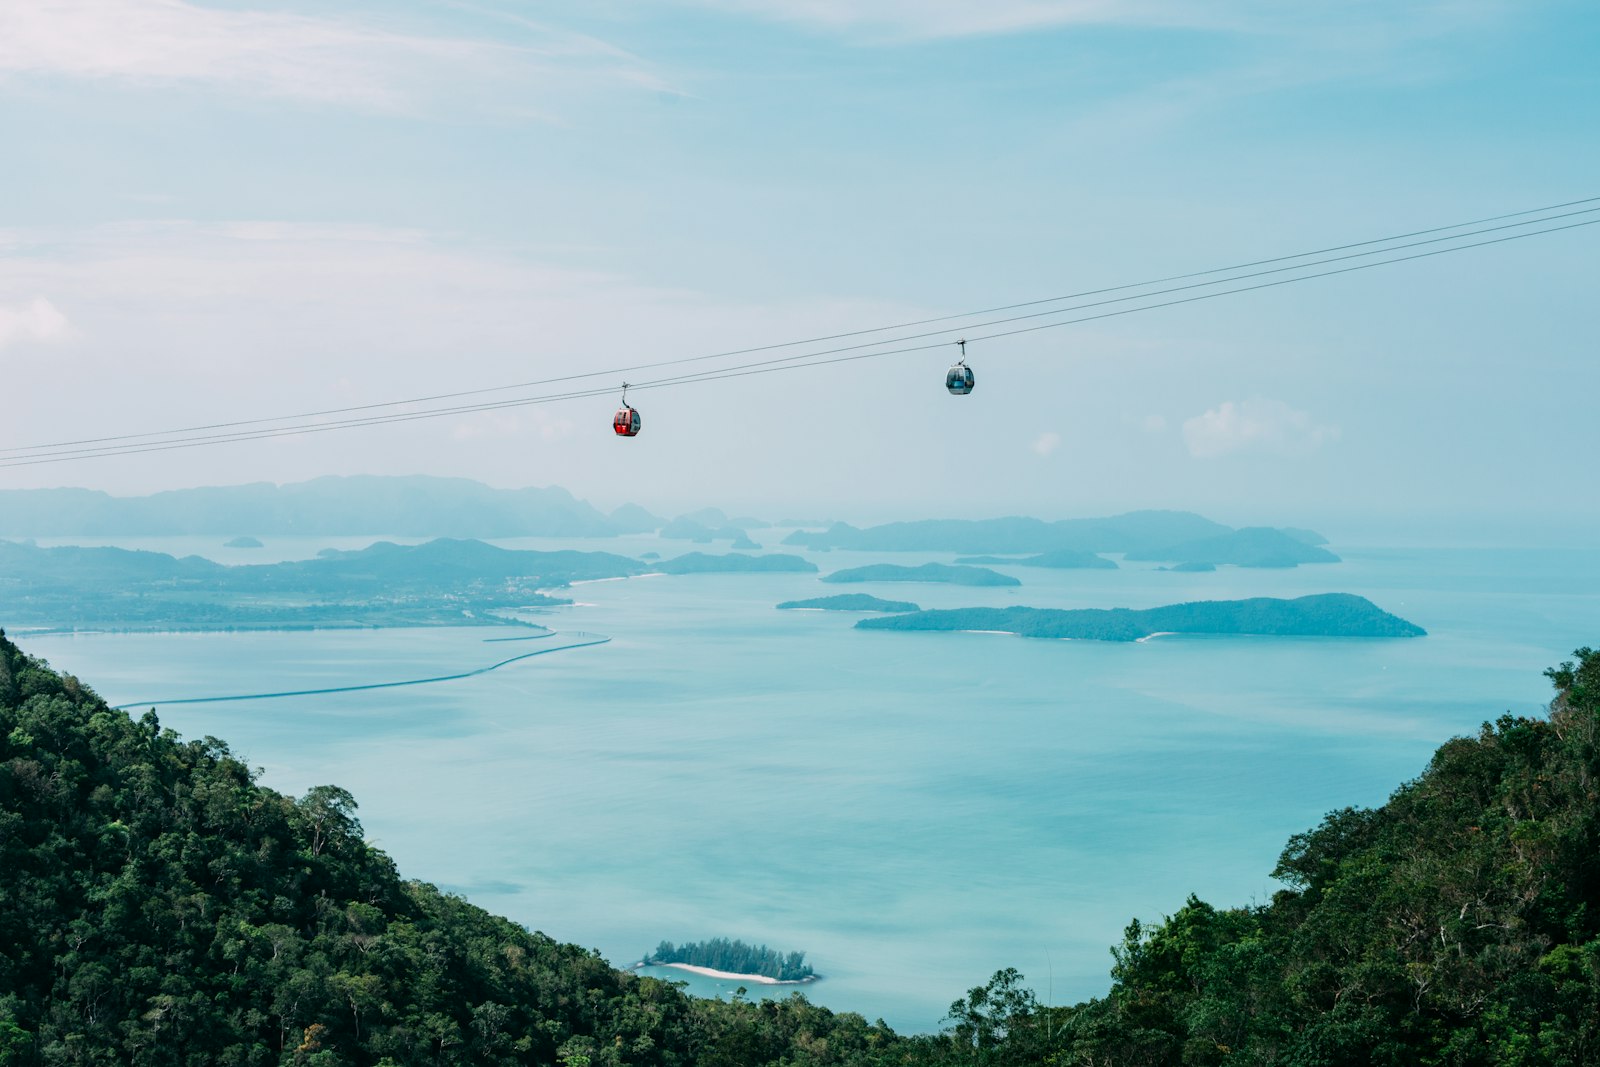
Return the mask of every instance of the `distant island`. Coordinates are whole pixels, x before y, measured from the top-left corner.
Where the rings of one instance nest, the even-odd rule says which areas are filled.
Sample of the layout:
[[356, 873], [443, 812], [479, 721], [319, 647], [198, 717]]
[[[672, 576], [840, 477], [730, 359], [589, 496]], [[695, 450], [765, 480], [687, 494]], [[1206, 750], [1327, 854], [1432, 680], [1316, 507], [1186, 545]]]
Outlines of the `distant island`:
[[920, 611], [916, 603], [883, 599], [865, 594], [842, 594], [833, 596], [782, 602], [775, 607], [780, 610], [815, 610], [902, 613]]
[[955, 562], [964, 565], [1008, 565], [1060, 569], [1117, 569], [1118, 565], [1113, 561], [1092, 552], [1069, 549], [1061, 549], [1022, 558], [1011, 558], [987, 555], [958, 558]]
[[[1179, 511], [1139, 511], [1106, 518], [1048, 521], [1025, 517], [978, 520], [931, 520], [891, 523], [863, 529], [839, 522], [822, 531], [795, 530], [783, 543], [821, 550], [953, 552], [970, 556], [1031, 555], [1030, 566], [1101, 566], [1105, 564], [1067, 562], [1102, 553], [1121, 553], [1131, 560], [1194, 562], [1258, 567], [1290, 567], [1305, 563], [1338, 561], [1338, 557], [1318, 547], [1327, 540], [1310, 529], [1253, 527], [1237, 530], [1192, 513]], [[994, 559], [995, 563], [1020, 561]]]
[[1382, 610], [1364, 597], [1348, 594], [1319, 594], [1292, 599], [1256, 598], [1242, 600], [1192, 602], [1150, 609], [1044, 609], [1021, 607], [933, 610], [857, 621], [855, 628], [910, 631], [965, 631], [1000, 632], [1035, 638], [1116, 641], [1134, 641], [1162, 634], [1298, 636], [1400, 638], [1425, 636], [1425, 629]]
[[1161, 567], [1156, 569], [1180, 573], [1204, 573], [1215, 572], [1217, 568], [1215, 564], [1210, 562], [1196, 562], [1190, 561], [1176, 564], [1170, 567]]
[[764, 946], [752, 946], [738, 940], [715, 938], [707, 941], [675, 945], [669, 941], [662, 941], [654, 952], [643, 959], [641, 965], [675, 966], [713, 977], [747, 979], [766, 984], [799, 984], [815, 981], [820, 978], [804, 960], [804, 952], [781, 953]]
[[1304, 535], [1318, 536], [1309, 531], [1290, 532], [1266, 527], [1251, 527], [1216, 536], [1159, 548], [1128, 552], [1126, 558], [1130, 560], [1154, 560], [1264, 568], [1289, 568], [1305, 563], [1340, 563], [1338, 556], [1307, 541]]
[[750, 539], [743, 528], [730, 525], [722, 525], [715, 528], [696, 519], [684, 516], [667, 523], [658, 532], [659, 538], [673, 540], [687, 540], [695, 543], [708, 544], [720, 540], [730, 540], [734, 549], [755, 549], [761, 547]]
[[770, 527], [771, 524], [763, 520], [749, 516], [730, 516], [718, 507], [707, 507], [679, 516], [678, 521], [692, 521], [706, 526], [719, 528], [732, 527], [744, 530]]
[[254, 549], [264, 547], [263, 542], [256, 538], [251, 536], [238, 536], [226, 542], [223, 547], [239, 549]]
[[1304, 528], [1284, 527], [1279, 530], [1289, 536], [1310, 545], [1317, 546], [1325, 545], [1329, 543], [1328, 539], [1316, 531]]
[[815, 549], [832, 548], [866, 551], [907, 551], [1010, 554], [1032, 554], [1067, 549], [1089, 552], [1122, 552], [1154, 548], [1229, 533], [1231, 528], [1193, 513], [1177, 511], [1140, 511], [1107, 518], [1048, 521], [1023, 516], [981, 520], [929, 520], [890, 523], [861, 529], [841, 521], [820, 532], [795, 530], [783, 542]]
[[816, 573], [818, 567], [799, 556], [784, 554], [753, 556], [737, 553], [714, 555], [695, 552], [653, 564], [650, 569], [660, 573], [677, 575], [692, 574], [771, 572]]
[[1021, 586], [1019, 579], [984, 568], [928, 563], [918, 567], [912, 567], [892, 564], [878, 564], [840, 570], [819, 579], [827, 583], [898, 582], [921, 582], [951, 584], [970, 586]]

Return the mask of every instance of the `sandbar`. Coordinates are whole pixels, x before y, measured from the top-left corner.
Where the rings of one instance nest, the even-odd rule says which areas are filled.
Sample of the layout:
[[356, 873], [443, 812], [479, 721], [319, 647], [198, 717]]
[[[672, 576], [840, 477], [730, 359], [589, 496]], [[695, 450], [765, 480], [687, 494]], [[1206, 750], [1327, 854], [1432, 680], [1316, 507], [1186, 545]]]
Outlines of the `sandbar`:
[[682, 963], [651, 963], [642, 965], [668, 967], [684, 970], [707, 977], [729, 980], [747, 981], [764, 985], [796, 985], [805, 984], [816, 980], [818, 976], [796, 980], [780, 980], [766, 975], [746, 974], [723, 971], [701, 966]]

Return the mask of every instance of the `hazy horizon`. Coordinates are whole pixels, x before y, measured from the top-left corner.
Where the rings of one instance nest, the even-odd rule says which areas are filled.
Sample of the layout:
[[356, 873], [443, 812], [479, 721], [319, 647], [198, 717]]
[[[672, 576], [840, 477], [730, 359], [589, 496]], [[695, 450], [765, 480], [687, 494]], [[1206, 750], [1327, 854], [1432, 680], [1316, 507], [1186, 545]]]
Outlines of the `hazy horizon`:
[[[1153, 500], [1095, 506], [1043, 508], [1020, 500], [1010, 509], [950, 501], [861, 504], [788, 503], [751, 496], [708, 499], [687, 495], [622, 497], [581, 491], [577, 487], [555, 483], [498, 485], [472, 477], [462, 479], [499, 490], [556, 489], [569, 493], [576, 500], [606, 514], [625, 505], [637, 505], [665, 520], [716, 507], [731, 517], [753, 517], [774, 525], [793, 518], [826, 523], [839, 521], [861, 526], [932, 519], [983, 519], [1024, 517], [1053, 520], [1109, 517], [1136, 511], [1189, 511], [1232, 527], [1262, 526], [1311, 528], [1334, 541], [1350, 544], [1456, 547], [1580, 547], [1593, 544], [1593, 521], [1581, 512], [1527, 513], [1501, 511], [1410, 513], [1390, 513], [1311, 506], [1288, 506], [1269, 501], [1253, 506], [1214, 507], [1203, 503], [1179, 504]], [[134, 499], [171, 491], [224, 488], [253, 484], [293, 485], [296, 481], [263, 481], [174, 486], [147, 494], [79, 485], [40, 486], [44, 489], [89, 489], [120, 499]], [[395, 531], [373, 530], [365, 532], [378, 536]], [[380, 476], [406, 478], [404, 473]], [[49, 535], [53, 541], [70, 536]], [[239, 533], [251, 533], [242, 524]]]
[[[9, 392], [3, 449], [390, 401], [769, 345], [1302, 252], [1598, 195], [1600, 79], [1592, 61], [1600, 23], [1583, 3], [1437, 5], [1408, 11], [1340, 4], [1091, 6], [1008, 1], [984, 6], [711, 3], [546, 5], [535, 23], [506, 3], [319, 6], [87, 0], [0, 13], [0, 139], [11, 148], [0, 186], [0, 368]], [[623, 373], [583, 381], [605, 395], [375, 428], [53, 465], [0, 467], [0, 487], [82, 485], [123, 493], [360, 473], [430, 473], [502, 485], [560, 484], [600, 505], [824, 510], [868, 520], [926, 515], [1101, 514], [1141, 507], [1190, 508], [1230, 522], [1324, 523], [1345, 515], [1520, 525], [1533, 537], [1552, 511], [1592, 523], [1600, 498], [1572, 491], [1572, 464], [1600, 444], [1600, 424], [1565, 408], [1600, 387], [1592, 286], [1600, 228], [1590, 227], [1299, 284], [969, 345], [977, 391], [957, 399], [941, 387], [955, 347], [633, 394], [645, 427], [632, 441], [610, 433]]]

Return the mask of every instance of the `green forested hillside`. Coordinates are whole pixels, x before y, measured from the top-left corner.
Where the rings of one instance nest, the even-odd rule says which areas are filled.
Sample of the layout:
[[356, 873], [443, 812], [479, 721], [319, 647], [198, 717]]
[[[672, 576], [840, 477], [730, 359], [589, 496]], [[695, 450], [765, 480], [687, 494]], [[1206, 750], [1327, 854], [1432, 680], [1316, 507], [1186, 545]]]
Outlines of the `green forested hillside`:
[[1443, 744], [1419, 779], [1402, 786], [1382, 808], [1337, 810], [1313, 831], [1291, 837], [1274, 874], [1288, 884], [1266, 907], [1219, 910], [1194, 898], [1154, 928], [1132, 924], [1116, 954], [1110, 995], [1062, 1013], [1059, 1062], [1085, 1064], [1504, 1065], [1552, 1067], [1600, 1062], [1600, 653], [1584, 648], [1573, 661], [1547, 672], [1558, 690], [1549, 718], [1502, 717], [1478, 733]]
[[617, 971], [597, 955], [526, 930], [423, 883], [402, 880], [386, 855], [364, 843], [351, 795], [329, 785], [296, 800], [260, 787], [219, 740], [183, 741], [147, 713], [140, 721], [108, 708], [85, 687], [27, 657], [0, 635], [0, 1067], [41, 1064], [307, 1064], [322, 1067], [375, 1064], [756, 1064], [774, 1061], [803, 1039], [814, 1051], [795, 1063], [869, 1062], [861, 1054], [895, 1043], [888, 1031], [802, 1003], [769, 1007], [690, 1000], [674, 985]]
[[194, 1065], [611, 1064], [805, 1067], [809, 1065], [1429, 1065], [1543, 1067], [1600, 1062], [1600, 653], [1585, 649], [1549, 674], [1558, 691], [1548, 719], [1506, 716], [1440, 748], [1425, 771], [1378, 809], [1343, 809], [1289, 842], [1274, 873], [1288, 886], [1263, 906], [1221, 909], [1192, 898], [1156, 925], [1131, 924], [1114, 957], [1107, 996], [1068, 1008], [1041, 1006], [1012, 970], [954, 1002], [943, 1034], [909, 1038], [794, 996], [782, 1001], [722, 1003], [685, 997], [676, 985], [617, 971], [593, 953], [549, 939], [398, 874], [387, 857], [364, 843], [349, 793], [324, 785], [295, 800], [260, 787], [220, 740], [184, 741], [156, 722], [109, 709], [81, 684], [25, 656], [0, 635], [0, 1067], [82, 1064]]

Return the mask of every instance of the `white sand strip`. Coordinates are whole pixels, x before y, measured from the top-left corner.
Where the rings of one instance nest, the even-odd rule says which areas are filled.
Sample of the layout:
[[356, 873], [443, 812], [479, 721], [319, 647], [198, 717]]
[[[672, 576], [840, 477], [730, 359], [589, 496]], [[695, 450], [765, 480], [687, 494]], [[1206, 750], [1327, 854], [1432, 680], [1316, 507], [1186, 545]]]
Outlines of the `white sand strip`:
[[769, 985], [803, 984], [803, 980], [782, 981], [765, 975], [743, 974], [718, 970], [710, 968], [682, 963], [649, 964], [649, 965], [676, 968], [708, 977]]

